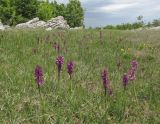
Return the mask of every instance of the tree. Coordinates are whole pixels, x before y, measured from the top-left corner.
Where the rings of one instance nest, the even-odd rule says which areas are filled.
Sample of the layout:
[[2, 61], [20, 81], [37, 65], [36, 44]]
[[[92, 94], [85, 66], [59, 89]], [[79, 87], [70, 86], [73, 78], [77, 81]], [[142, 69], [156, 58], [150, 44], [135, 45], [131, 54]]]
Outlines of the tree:
[[43, 2], [45, 3], [41, 3], [39, 6], [38, 11], [38, 17], [41, 19], [46, 21], [51, 18], [56, 16], [55, 11], [55, 7], [49, 3], [47, 2]]
[[115, 26], [113, 25], [108, 25], [103, 28], [105, 29], [115, 29]]
[[36, 0], [15, 0], [16, 2], [15, 1], [16, 13], [17, 15], [21, 15], [23, 17], [27, 19], [31, 19], [35, 17], [36, 17], [38, 8], [38, 3], [40, 3]]
[[154, 19], [152, 23], [153, 26], [155, 27], [160, 26], [160, 19]]
[[68, 24], [72, 27], [76, 27], [83, 26], [84, 16], [84, 12], [82, 6], [81, 8], [81, 4], [79, 0], [69, 0], [69, 3], [67, 4], [65, 18], [66, 19]]
[[138, 16], [137, 19], [140, 26], [141, 24], [143, 28], [144, 25], [143, 16]]
[[62, 3], [63, 4], [58, 4], [55, 0], [54, 3], [51, 3], [52, 5], [55, 9], [55, 11], [53, 11], [53, 15], [54, 14], [57, 16], [61, 16], [65, 17], [66, 11], [66, 6]]
[[[0, 0], [0, 18], [3, 24], [12, 25], [16, 25], [18, 23], [24, 22], [31, 18], [32, 18], [32, 16], [36, 16], [35, 15], [33, 11], [29, 11], [29, 9], [26, 8], [30, 8], [30, 10], [35, 10], [33, 6], [35, 2], [38, 3], [37, 0]], [[32, 15], [30, 16], [26, 16], [29, 14]], [[29, 18], [27, 17], [31, 17]], [[31, 4], [28, 4], [29, 3]], [[25, 7], [26, 6], [28, 7]], [[20, 11], [21, 10], [23, 11]]]
[[145, 26], [150, 27], [152, 26], [152, 25], [149, 21], [147, 25]]
[[14, 0], [1, 0], [0, 3], [0, 18], [3, 24], [12, 25], [15, 23], [16, 17], [16, 11], [14, 5]]
[[139, 21], [141, 21], [143, 18], [143, 16], [138, 16], [137, 19]]

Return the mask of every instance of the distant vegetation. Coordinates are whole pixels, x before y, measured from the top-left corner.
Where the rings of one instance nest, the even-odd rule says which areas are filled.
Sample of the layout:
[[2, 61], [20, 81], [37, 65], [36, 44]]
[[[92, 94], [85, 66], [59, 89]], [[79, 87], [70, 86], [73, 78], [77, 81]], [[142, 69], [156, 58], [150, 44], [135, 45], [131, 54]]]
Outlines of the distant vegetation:
[[3, 24], [12, 25], [16, 25], [16, 24], [25, 22], [33, 18], [38, 16], [41, 19], [46, 21], [53, 17], [62, 16], [67, 20], [68, 24], [72, 27], [76, 27], [83, 26], [84, 15], [84, 11], [79, 0], [69, 0], [69, 3], [66, 5], [62, 3], [60, 4], [55, 1], [50, 3], [48, 0], [7, 0], [0, 0], [0, 20], [1, 20]]
[[108, 25], [103, 28], [106, 29], [114, 29], [123, 30], [127, 30], [136, 29], [144, 27], [155, 27], [160, 26], [160, 19], [155, 19], [151, 22], [148, 22], [146, 25], [143, 20], [143, 16], [138, 16], [137, 18], [137, 22], [131, 23], [125, 23], [117, 25]]
[[130, 23], [125, 23], [117, 25], [113, 26], [115, 25], [108, 25], [103, 28], [107, 29], [114, 29], [125, 30], [129, 29], [127, 30], [136, 29], [144, 26], [142, 25], [144, 24], [137, 22], [133, 23], [132, 24]]

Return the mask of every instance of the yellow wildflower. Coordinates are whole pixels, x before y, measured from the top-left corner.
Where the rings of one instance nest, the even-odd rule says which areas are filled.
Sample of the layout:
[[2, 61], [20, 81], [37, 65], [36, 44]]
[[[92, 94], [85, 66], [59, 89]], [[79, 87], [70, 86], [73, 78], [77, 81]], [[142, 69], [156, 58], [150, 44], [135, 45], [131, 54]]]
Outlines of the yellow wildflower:
[[122, 52], [124, 52], [124, 49], [121, 49]]

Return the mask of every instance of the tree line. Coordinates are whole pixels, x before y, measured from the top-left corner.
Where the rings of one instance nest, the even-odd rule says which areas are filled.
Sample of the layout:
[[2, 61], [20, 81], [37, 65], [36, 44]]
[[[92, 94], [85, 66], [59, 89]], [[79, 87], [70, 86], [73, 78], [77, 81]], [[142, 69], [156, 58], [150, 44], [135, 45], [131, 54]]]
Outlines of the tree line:
[[57, 1], [49, 2], [49, 0], [8, 0], [0, 0], [0, 19], [4, 25], [5, 24], [10, 25], [10, 26], [25, 22], [36, 17], [38, 17], [42, 20], [46, 21], [54, 17], [61, 16], [63, 16], [67, 21], [67, 22], [70, 26], [71, 27], [76, 27], [83, 26], [84, 16], [84, 11], [79, 0], [68, 0], [70, 1], [66, 4], [60, 3], [62, 4], [55, 2]]
[[137, 19], [137, 21], [133, 23], [125, 23], [117, 25], [108, 25], [103, 28], [106, 29], [112, 29], [125, 30], [138, 29], [138, 28], [147, 27], [145, 28], [150, 27], [155, 27], [160, 26], [160, 19], [155, 19], [151, 22], [148, 22], [146, 25], [143, 20], [143, 16], [138, 16]]

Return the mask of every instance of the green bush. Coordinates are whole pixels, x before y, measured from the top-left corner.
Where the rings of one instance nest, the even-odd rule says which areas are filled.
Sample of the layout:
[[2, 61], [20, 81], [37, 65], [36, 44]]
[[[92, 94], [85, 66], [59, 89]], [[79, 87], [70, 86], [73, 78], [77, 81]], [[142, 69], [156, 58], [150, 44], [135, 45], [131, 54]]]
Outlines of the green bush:
[[81, 8], [81, 4], [79, 0], [70, 0], [68, 4], [67, 5], [65, 18], [70, 26], [73, 27], [78, 27], [83, 26], [84, 16], [84, 11], [82, 7]]
[[53, 13], [55, 10], [54, 6], [50, 5], [52, 4], [47, 3], [43, 3], [39, 5], [38, 12], [38, 17], [41, 19], [46, 21], [51, 18], [57, 16]]

